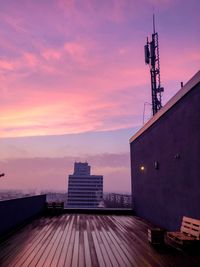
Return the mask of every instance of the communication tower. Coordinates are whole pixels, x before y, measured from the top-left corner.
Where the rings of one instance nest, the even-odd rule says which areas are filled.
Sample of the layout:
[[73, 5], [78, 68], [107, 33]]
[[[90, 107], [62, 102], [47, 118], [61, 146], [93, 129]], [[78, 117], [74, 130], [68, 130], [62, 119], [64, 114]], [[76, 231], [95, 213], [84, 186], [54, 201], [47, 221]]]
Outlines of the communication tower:
[[155, 18], [153, 14], [153, 30], [152, 39], [153, 40], [149, 41], [147, 36], [147, 42], [145, 46], [144, 45], [145, 55], [145, 63], [149, 65], [150, 66], [151, 82], [152, 102], [152, 107], [153, 115], [155, 115], [162, 107], [162, 93], [164, 89], [165, 88], [161, 87], [160, 72], [160, 64], [159, 51], [158, 34], [155, 30]]

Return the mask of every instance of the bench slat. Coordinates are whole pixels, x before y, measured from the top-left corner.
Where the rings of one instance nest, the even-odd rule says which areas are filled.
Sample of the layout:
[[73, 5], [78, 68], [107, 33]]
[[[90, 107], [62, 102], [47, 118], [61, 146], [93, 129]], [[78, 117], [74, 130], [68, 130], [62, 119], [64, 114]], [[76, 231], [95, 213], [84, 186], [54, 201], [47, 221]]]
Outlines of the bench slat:
[[180, 232], [167, 232], [166, 239], [166, 241], [170, 243], [170, 242], [177, 243], [177, 245], [184, 246], [190, 245], [194, 244], [199, 243], [200, 239], [200, 220], [195, 219], [184, 216], [183, 218], [181, 227]]
[[195, 219], [184, 216], [183, 219], [181, 227], [181, 232], [187, 235], [194, 237], [195, 239], [199, 239], [200, 235], [200, 220]]
[[198, 225], [199, 227], [200, 225], [200, 220], [198, 219], [194, 219], [189, 217], [183, 216], [183, 221], [186, 222], [187, 222]]

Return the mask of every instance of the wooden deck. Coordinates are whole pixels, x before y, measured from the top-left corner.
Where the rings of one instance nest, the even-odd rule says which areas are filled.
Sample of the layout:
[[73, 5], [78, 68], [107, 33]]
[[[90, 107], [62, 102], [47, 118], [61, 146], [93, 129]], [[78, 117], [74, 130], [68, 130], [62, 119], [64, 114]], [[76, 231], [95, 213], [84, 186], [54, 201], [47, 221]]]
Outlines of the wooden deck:
[[147, 267], [164, 267], [179, 266], [191, 267], [200, 266], [200, 255], [190, 255], [171, 249], [166, 248], [158, 250], [152, 247], [147, 240], [147, 223], [135, 217], [131, 216], [83, 215], [65, 214], [53, 217], [42, 217], [33, 221], [5, 240], [0, 245], [0, 267], [17, 267], [21, 266], [25, 267], [29, 266], [33, 267], [37, 266], [41, 267], [84, 266], [93, 267], [98, 266], [102, 267], [107, 266], [119, 267], [124, 266]]

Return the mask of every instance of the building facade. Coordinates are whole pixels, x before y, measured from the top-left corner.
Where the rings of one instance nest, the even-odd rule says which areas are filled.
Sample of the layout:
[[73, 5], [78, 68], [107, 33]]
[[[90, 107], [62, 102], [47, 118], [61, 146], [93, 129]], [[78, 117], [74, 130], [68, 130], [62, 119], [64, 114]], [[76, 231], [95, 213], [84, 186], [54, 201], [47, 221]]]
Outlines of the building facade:
[[92, 208], [99, 207], [100, 203], [103, 199], [103, 176], [101, 175], [91, 175], [91, 168], [87, 163], [75, 162], [74, 165], [74, 173], [71, 175], [69, 175], [68, 182], [68, 198], [67, 205], [68, 207], [77, 208]]
[[148, 220], [157, 225], [173, 231], [174, 230], [180, 229], [182, 218], [184, 216], [200, 219], [200, 210], [199, 206], [200, 200], [200, 70], [177, 94], [130, 139], [131, 161], [132, 190], [133, 204], [133, 208], [135, 214]]

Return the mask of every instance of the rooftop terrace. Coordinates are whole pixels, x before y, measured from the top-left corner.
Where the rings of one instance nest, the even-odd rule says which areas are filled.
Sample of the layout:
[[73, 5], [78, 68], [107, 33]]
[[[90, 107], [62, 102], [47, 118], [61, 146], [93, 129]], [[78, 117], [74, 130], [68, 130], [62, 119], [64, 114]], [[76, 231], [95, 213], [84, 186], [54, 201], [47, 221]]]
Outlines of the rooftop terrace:
[[114, 266], [157, 267], [186, 266], [184, 267], [200, 266], [200, 255], [191, 255], [171, 249], [166, 247], [162, 249], [154, 248], [148, 243], [147, 236], [147, 228], [152, 225], [135, 216], [72, 214], [60, 214], [62, 215], [47, 217], [43, 216], [34, 220], [11, 235], [0, 243], [0, 266], [3, 267], [7, 266], [11, 267], [28, 266], [51, 266], [55, 267], [70, 266]]

